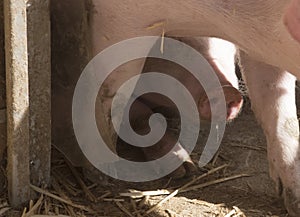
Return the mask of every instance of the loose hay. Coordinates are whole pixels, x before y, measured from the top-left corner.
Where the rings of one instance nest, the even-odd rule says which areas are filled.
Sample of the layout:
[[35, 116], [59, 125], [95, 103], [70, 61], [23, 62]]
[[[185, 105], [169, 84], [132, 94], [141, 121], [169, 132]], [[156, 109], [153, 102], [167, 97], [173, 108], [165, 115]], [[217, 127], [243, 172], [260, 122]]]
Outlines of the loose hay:
[[[233, 170], [233, 161], [242, 158], [236, 155], [227, 155], [231, 150], [238, 153], [247, 152], [254, 150], [253, 155], [265, 155], [265, 148], [261, 148], [261, 143], [252, 145], [256, 148], [252, 148], [250, 143], [241, 143], [242, 140], [236, 140], [229, 138], [229, 143], [227, 152], [222, 151], [214, 165], [210, 164], [200, 170], [203, 174], [198, 174], [197, 177], [180, 180], [165, 179], [156, 186], [155, 182], [139, 184], [125, 183], [116, 180], [111, 182], [109, 186], [104, 186], [101, 184], [93, 183], [84, 177], [82, 172], [60, 159], [53, 159], [52, 176], [52, 185], [47, 189], [43, 189], [32, 186], [41, 196], [29, 204], [26, 209], [17, 210], [11, 209], [5, 201], [0, 201], [0, 216], [15, 217], [21, 217], [24, 210], [24, 216], [46, 217], [51, 216], [92, 217], [121, 217], [125, 216], [144, 217], [167, 217], [171, 216], [198, 217], [244, 217], [272, 216], [272, 212], [268, 214], [260, 209], [264, 206], [272, 206], [273, 197], [266, 200], [264, 196], [255, 192], [255, 183], [251, 182], [252, 177], [245, 179], [244, 177], [253, 174], [258, 175], [252, 170]], [[227, 201], [223, 198], [216, 200], [207, 200], [204, 195], [207, 190], [218, 198], [229, 192]], [[255, 205], [246, 210], [243, 204], [254, 199], [256, 200]], [[277, 205], [278, 213], [284, 213], [279, 217], [283, 217], [286, 213], [284, 209]], [[231, 148], [239, 144], [243, 144], [239, 147]], [[244, 179], [240, 182], [232, 179]], [[222, 190], [230, 187], [230, 191]], [[196, 152], [193, 157], [199, 156]], [[250, 161], [249, 166], [253, 165]], [[238, 183], [244, 183], [242, 186]], [[224, 165], [218, 166], [223, 163]]]
[[[25, 217], [48, 217], [53, 216], [68, 217], [86, 217], [93, 216], [97, 217], [122, 216], [136, 217], [157, 216], [198, 216], [193, 214], [193, 209], [188, 205], [189, 209], [180, 211], [171, 205], [174, 203], [187, 203], [195, 207], [200, 207], [205, 214], [200, 216], [241, 217], [246, 216], [238, 207], [234, 206], [230, 209], [224, 204], [215, 204], [197, 199], [189, 199], [184, 197], [185, 193], [192, 192], [201, 188], [223, 183], [231, 180], [250, 176], [247, 174], [241, 174], [228, 176], [226, 172], [228, 165], [226, 164], [209, 170], [203, 174], [191, 179], [191, 180], [182, 182], [181, 186], [174, 187], [174, 183], [169, 179], [170, 187], [166, 189], [141, 191], [143, 190], [130, 189], [127, 191], [113, 192], [107, 189], [99, 192], [90, 189], [97, 189], [98, 184], [88, 184], [81, 173], [64, 161], [65, 166], [53, 167], [52, 176], [52, 187], [48, 190], [33, 186], [30, 187], [41, 195], [35, 202], [30, 201], [29, 206], [24, 208], [22, 215], [14, 215]], [[0, 206], [0, 216], [15, 216], [13, 215], [6, 215], [11, 209], [5, 201]], [[110, 207], [116, 207], [111, 213], [109, 211], [101, 212], [96, 207], [100, 204], [109, 204]], [[62, 169], [69, 169], [69, 175], [61, 176]], [[215, 178], [217, 174], [225, 177], [209, 179], [210, 175]], [[65, 177], [74, 178], [67, 181]]]
[[[93, 184], [89, 187], [80, 173], [71, 165], [67, 162], [64, 163], [68, 166], [53, 167], [52, 176], [52, 188], [48, 190], [31, 185], [31, 188], [36, 192], [40, 194], [39, 198], [34, 202], [30, 200], [28, 207], [24, 207], [21, 217], [42, 217], [57, 216], [64, 217], [68, 216], [73, 217], [77, 217], [94, 216], [99, 217], [104, 216], [123, 216], [136, 217], [157, 216], [161, 208], [163, 209], [165, 214], [169, 216], [181, 216], [170, 208], [164, 210], [163, 205], [168, 202], [172, 202], [172, 199], [179, 194], [189, 191], [193, 191], [200, 188], [219, 183], [244, 176], [243, 174], [224, 178], [198, 184], [201, 180], [213, 174], [225, 169], [228, 165], [224, 165], [210, 170], [203, 174], [187, 182], [183, 183], [181, 187], [175, 189], [171, 187], [167, 189], [143, 191], [131, 189], [126, 192], [120, 192], [117, 194], [107, 190], [102, 192], [97, 192], [98, 197], [93, 194], [90, 189], [96, 188], [97, 184]], [[112, 215], [108, 213], [102, 213], [95, 208], [99, 203], [107, 203], [108, 201], [112, 207], [114, 205], [116, 209], [112, 213]], [[198, 206], [209, 206], [212, 210], [219, 206], [202, 201], [184, 199], [189, 203], [193, 203]], [[69, 168], [69, 172], [72, 174], [73, 180], [66, 181], [66, 177], [58, 175], [62, 172], [58, 170]], [[0, 207], [0, 216], [6, 216], [5, 214], [11, 209], [5, 201]], [[163, 197], [156, 204], [151, 205], [152, 202], [157, 200], [158, 197]], [[78, 182], [76, 186], [73, 183], [74, 179]], [[78, 196], [81, 197], [79, 201]]]

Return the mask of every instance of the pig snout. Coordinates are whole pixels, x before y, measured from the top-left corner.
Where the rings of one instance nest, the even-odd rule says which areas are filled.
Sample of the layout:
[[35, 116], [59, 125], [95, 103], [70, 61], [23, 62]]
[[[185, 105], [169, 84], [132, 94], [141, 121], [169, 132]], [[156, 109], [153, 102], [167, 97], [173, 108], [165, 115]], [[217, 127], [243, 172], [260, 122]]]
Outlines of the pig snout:
[[[241, 109], [243, 103], [243, 99], [240, 92], [235, 88], [230, 85], [226, 85], [222, 87], [223, 94], [224, 93], [226, 105], [226, 121], [230, 121], [237, 117]], [[212, 117], [211, 107], [215, 107], [217, 112], [219, 107], [220, 109], [221, 107], [220, 93], [216, 92], [211, 94], [216, 96], [211, 99], [208, 99], [207, 95], [206, 95], [202, 98], [199, 99], [199, 101], [198, 105], [200, 117], [205, 120], [210, 120]], [[217, 113], [217, 118], [221, 118], [220, 114]]]

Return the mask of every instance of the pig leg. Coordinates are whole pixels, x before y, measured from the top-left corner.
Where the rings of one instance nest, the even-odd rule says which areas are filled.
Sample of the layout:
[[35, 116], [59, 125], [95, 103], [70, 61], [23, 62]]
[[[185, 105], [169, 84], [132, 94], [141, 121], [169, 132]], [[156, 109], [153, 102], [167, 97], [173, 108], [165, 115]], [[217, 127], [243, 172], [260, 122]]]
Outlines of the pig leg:
[[288, 73], [280, 69], [255, 60], [241, 52], [240, 59], [243, 72], [248, 88], [249, 94], [252, 104], [252, 108], [266, 135], [267, 143], [270, 175], [276, 183], [278, 192], [283, 194], [286, 206], [291, 216], [300, 216], [300, 169], [299, 146], [299, 131], [295, 100], [295, 77]]

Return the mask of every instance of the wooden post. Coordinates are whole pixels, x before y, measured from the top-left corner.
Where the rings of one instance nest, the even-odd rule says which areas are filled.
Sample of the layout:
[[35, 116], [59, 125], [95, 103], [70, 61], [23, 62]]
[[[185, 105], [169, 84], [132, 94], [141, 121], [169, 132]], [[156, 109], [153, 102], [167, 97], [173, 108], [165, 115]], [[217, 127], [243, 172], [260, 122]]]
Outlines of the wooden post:
[[7, 130], [8, 164], [7, 170], [9, 198], [11, 206], [16, 207], [30, 199], [30, 182], [35, 185], [48, 185], [50, 181], [51, 132], [51, 90], [50, 31], [49, 0], [4, 0], [5, 47], [6, 53], [6, 73], [7, 105]]
[[35, 185], [48, 185], [50, 181], [50, 168], [51, 146], [51, 66], [50, 37], [50, 16], [49, 0], [27, 0], [27, 7], [28, 44], [29, 62], [29, 100], [30, 108], [29, 113], [30, 129], [29, 133], [30, 137], [30, 161], [31, 183]]
[[29, 200], [30, 196], [30, 190], [29, 181], [30, 177], [29, 166], [29, 95], [28, 72], [27, 34], [26, 4], [24, 0], [4, 0], [4, 13], [5, 35], [6, 69], [7, 106], [7, 132], [8, 164], [7, 171], [9, 198], [10, 204], [15, 207]]
[[[4, 36], [4, 10], [3, 5], [4, 7], [4, 2], [0, 0], [0, 52], [1, 56], [0, 61], [0, 161], [3, 159], [4, 153], [7, 149], [6, 150], [7, 138], [7, 133], [6, 110], [6, 92], [5, 67], [5, 63]], [[1, 176], [0, 179], [1, 181]]]

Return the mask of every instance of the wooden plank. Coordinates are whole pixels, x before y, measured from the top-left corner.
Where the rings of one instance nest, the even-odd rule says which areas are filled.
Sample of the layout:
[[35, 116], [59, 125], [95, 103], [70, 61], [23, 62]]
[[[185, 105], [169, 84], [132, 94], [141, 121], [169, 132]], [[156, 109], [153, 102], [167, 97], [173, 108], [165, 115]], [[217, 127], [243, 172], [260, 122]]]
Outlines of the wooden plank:
[[48, 185], [50, 181], [50, 168], [51, 146], [51, 64], [50, 41], [50, 27], [49, 0], [27, 0], [27, 7], [28, 42], [29, 64], [29, 98], [30, 110], [29, 115], [30, 125], [30, 129], [29, 133], [30, 137], [30, 161], [31, 183], [38, 186], [43, 185]]
[[9, 198], [11, 206], [15, 207], [29, 200], [30, 196], [30, 191], [29, 180], [30, 176], [29, 167], [29, 101], [28, 74], [28, 64], [27, 41], [27, 29], [26, 4], [24, 0], [4, 0], [4, 12], [5, 34], [6, 68], [7, 107], [7, 128], [8, 164], [7, 171]]
[[0, 1], [0, 52], [1, 56], [0, 61], [0, 161], [3, 159], [4, 153], [6, 150], [6, 132], [7, 130], [6, 125], [7, 127], [6, 118], [6, 93], [5, 72], [5, 68], [4, 47], [4, 18], [3, 1]]

